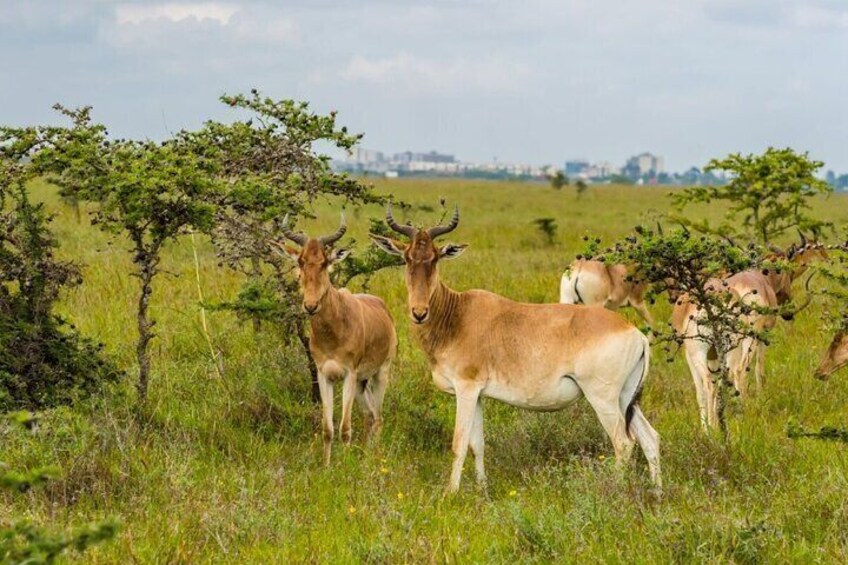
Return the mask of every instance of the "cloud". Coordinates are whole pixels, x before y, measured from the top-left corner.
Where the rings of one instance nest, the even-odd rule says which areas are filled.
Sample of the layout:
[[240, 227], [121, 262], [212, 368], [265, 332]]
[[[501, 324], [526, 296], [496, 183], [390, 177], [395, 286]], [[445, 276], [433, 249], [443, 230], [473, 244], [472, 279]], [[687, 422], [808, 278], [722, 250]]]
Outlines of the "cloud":
[[800, 5], [795, 7], [793, 15], [794, 21], [799, 27], [816, 30], [848, 30], [848, 7], [843, 6], [811, 5]]
[[387, 57], [368, 57], [360, 55], [354, 56], [340, 72], [339, 76], [346, 81], [370, 84], [414, 93], [418, 95], [435, 94], [454, 94], [471, 91], [488, 91], [492, 93], [517, 92], [526, 87], [526, 82], [530, 75], [528, 67], [497, 59], [479, 60], [471, 60], [462, 58], [446, 59], [433, 59], [418, 57], [405, 52]]
[[[187, 3], [172, 2], [159, 4], [121, 4], [114, 7], [114, 18], [101, 22], [101, 36], [107, 43], [124, 48], [130, 47], [154, 51], [169, 51], [178, 57], [185, 53], [194, 58], [199, 54], [211, 55], [225, 46], [230, 49], [256, 45], [294, 45], [298, 43], [299, 36], [294, 22], [277, 11], [258, 4], [248, 4], [241, 6], [227, 3], [209, 2]], [[174, 49], [175, 46], [194, 46], [190, 51]]]
[[176, 22], [188, 19], [205, 20], [212, 20], [224, 25], [228, 23], [230, 19], [238, 10], [237, 6], [226, 4], [210, 2], [203, 3], [175, 3], [153, 4], [121, 4], [115, 7], [116, 21], [118, 25], [135, 24], [163, 19]]

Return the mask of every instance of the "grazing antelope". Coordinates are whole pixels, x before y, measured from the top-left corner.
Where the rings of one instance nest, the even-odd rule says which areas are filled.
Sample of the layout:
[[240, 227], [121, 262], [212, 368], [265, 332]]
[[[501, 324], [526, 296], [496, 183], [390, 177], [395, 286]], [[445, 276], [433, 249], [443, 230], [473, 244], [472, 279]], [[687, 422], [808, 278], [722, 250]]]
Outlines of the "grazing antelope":
[[440, 260], [459, 256], [467, 245], [436, 245], [435, 239], [454, 230], [459, 222], [458, 208], [449, 225], [422, 229], [396, 223], [388, 206], [386, 219], [389, 227], [411, 240], [407, 243], [372, 234], [372, 239], [383, 251], [403, 257], [410, 315], [414, 333], [428, 359], [435, 386], [456, 397], [456, 418], [453, 439], [454, 460], [448, 488], [450, 493], [458, 490], [468, 447], [474, 455], [478, 482], [485, 485], [483, 413], [483, 397], [489, 397], [527, 410], [556, 411], [585, 395], [611, 440], [619, 466], [630, 457], [635, 440], [646, 456], [652, 478], [658, 489], [661, 485], [659, 437], [639, 408], [640, 391], [648, 371], [650, 349], [647, 337], [618, 314], [602, 308], [555, 304], [522, 304], [483, 290], [454, 291], [440, 281], [437, 266]]
[[[776, 249], [770, 259], [786, 259], [792, 264], [789, 268], [781, 270], [749, 270], [721, 279], [712, 280], [708, 284], [708, 288], [717, 292], [723, 290], [730, 294], [729, 299], [752, 307], [750, 311], [742, 316], [747, 325], [757, 333], [772, 329], [776, 323], [775, 315], [766, 312], [781, 309], [781, 316], [788, 321], [811, 303], [812, 296], [809, 292], [809, 277], [806, 284], [808, 296], [804, 304], [792, 310], [784, 308], [792, 299], [792, 282], [805, 272], [812, 261], [828, 257], [824, 247], [816, 241], [810, 242], [802, 236], [802, 246], [792, 245], [786, 252]], [[707, 342], [696, 337], [709, 331], [700, 324], [701, 314], [696, 306], [688, 300], [686, 296], [677, 297], [672, 314], [672, 325], [677, 334], [684, 337], [684, 349], [688, 366], [695, 385], [702, 425], [707, 428], [717, 425], [716, 391], [711, 374], [717, 367], [718, 361]], [[755, 378], [758, 389], [762, 388], [764, 381], [764, 365], [765, 343], [753, 336], [745, 336], [728, 355], [727, 362], [732, 382], [743, 398], [747, 393], [747, 374], [749, 366], [755, 366]]]
[[[706, 429], [718, 425], [718, 391], [711, 375], [718, 370], [719, 362], [711, 345], [697, 336], [708, 336], [711, 330], [702, 324], [703, 313], [685, 294], [677, 297], [672, 313], [672, 326], [677, 335], [682, 336], [685, 356], [695, 387], [701, 422]], [[775, 323], [774, 316], [759, 313], [756, 309], [771, 309], [777, 306], [775, 296], [764, 275], [758, 272], [748, 271], [723, 279], [711, 279], [705, 288], [714, 292], [727, 292], [729, 301], [745, 304], [753, 308], [749, 313], [743, 314], [746, 324], [758, 333], [772, 328]], [[752, 355], [756, 355], [758, 371], [762, 366], [762, 349], [764, 345], [753, 337], [745, 336], [727, 355], [726, 361], [731, 380], [742, 395], [746, 393], [745, 377]]]
[[649, 326], [653, 326], [653, 319], [645, 303], [644, 294], [648, 287], [647, 283], [628, 280], [632, 270], [624, 264], [609, 265], [595, 260], [578, 259], [567, 268], [561, 277], [560, 292], [560, 303], [568, 304], [600, 305], [612, 310], [627, 306], [632, 306]]
[[816, 379], [827, 380], [831, 374], [848, 365], [848, 330], [842, 328], [835, 335], [828, 349], [823, 356], [815, 372]]
[[331, 283], [329, 275], [333, 264], [348, 257], [348, 249], [333, 249], [333, 244], [340, 239], [347, 229], [342, 215], [341, 225], [334, 234], [313, 239], [300, 232], [294, 233], [288, 228], [288, 215], [284, 219], [282, 226], [284, 236], [302, 247], [297, 249], [276, 241], [272, 242], [277, 249], [296, 262], [300, 286], [303, 294], [303, 309], [310, 317], [311, 332], [309, 345], [311, 354], [318, 370], [318, 381], [323, 409], [323, 447], [324, 463], [329, 464], [334, 429], [333, 418], [333, 385], [336, 380], [343, 380], [341, 431], [342, 440], [348, 445], [351, 440], [351, 414], [354, 397], [358, 401], [367, 421], [371, 419], [369, 437], [378, 433], [382, 426], [382, 404], [390, 373], [390, 365], [395, 355], [398, 343], [392, 319], [384, 303], [380, 298], [366, 294], [351, 294], [347, 289], [336, 289]]

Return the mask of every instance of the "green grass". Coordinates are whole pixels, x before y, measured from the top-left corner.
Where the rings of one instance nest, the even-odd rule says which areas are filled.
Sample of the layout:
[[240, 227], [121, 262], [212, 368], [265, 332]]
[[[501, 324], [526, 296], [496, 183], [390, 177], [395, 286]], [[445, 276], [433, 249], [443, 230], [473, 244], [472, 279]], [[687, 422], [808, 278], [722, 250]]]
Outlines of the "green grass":
[[[623, 480], [613, 470], [610, 445], [585, 402], [554, 414], [533, 414], [488, 401], [486, 417], [488, 496], [476, 490], [470, 463], [459, 495], [442, 498], [449, 471], [454, 401], [432, 388], [425, 359], [409, 338], [405, 290], [399, 269], [378, 273], [369, 290], [386, 299], [398, 326], [400, 348], [385, 403], [386, 424], [381, 442], [372, 449], [362, 446], [359, 414], [354, 419], [354, 447], [335, 445], [331, 467], [321, 466], [320, 409], [309, 402], [309, 385], [302, 360], [282, 347], [274, 330], [257, 333], [225, 312], [209, 314], [210, 337], [223, 356], [223, 378], [215, 373], [201, 329], [191, 244], [187, 239], [168, 249], [164, 267], [172, 273], [157, 280], [151, 308], [157, 323], [149, 410], [136, 417], [128, 382], [99, 399], [44, 413], [35, 434], [0, 426], [0, 458], [16, 469], [56, 463], [64, 470], [61, 479], [22, 497], [0, 494], [0, 521], [22, 516], [63, 528], [112, 516], [122, 523], [119, 537], [82, 555], [87, 562], [623, 562], [848, 562], [848, 461], [845, 444], [786, 438], [789, 419], [810, 427], [845, 424], [848, 401], [848, 374], [836, 374], [827, 384], [812, 379], [812, 371], [828, 337], [822, 330], [821, 311], [816, 303], [792, 324], [780, 323], [767, 354], [767, 387], [744, 407], [734, 403], [730, 411], [731, 441], [726, 445], [700, 432], [691, 378], [681, 355], [669, 364], [657, 348], [642, 405], [661, 437], [666, 495], [659, 503], [648, 494], [647, 468], [639, 455]], [[583, 233], [597, 234], [609, 241], [624, 234], [651, 210], [666, 210], [665, 190], [643, 187], [593, 187], [578, 200], [572, 187], [559, 192], [537, 183], [378, 181], [376, 188], [410, 202], [437, 206], [439, 196], [460, 204], [462, 220], [452, 240], [472, 245], [461, 258], [442, 265], [442, 280], [455, 289], [485, 288], [525, 302], [557, 301], [560, 271], [581, 250]], [[129, 256], [122, 241], [109, 245], [102, 234], [76, 219], [47, 186], [35, 191], [59, 215], [53, 225], [62, 244], [62, 255], [84, 262], [85, 285], [66, 296], [61, 308], [85, 333], [101, 340], [122, 366], [133, 372], [135, 279], [128, 277]], [[202, 289], [208, 301], [232, 299], [242, 280], [217, 265], [210, 244], [199, 238]], [[848, 219], [848, 198], [835, 196], [815, 203], [820, 216], [843, 223]], [[348, 213], [349, 233], [364, 247], [368, 216], [382, 214], [378, 207]], [[320, 203], [318, 221], [305, 224], [306, 230], [332, 230], [337, 221], [337, 204]], [[555, 217], [560, 228], [554, 246], [531, 223], [539, 217]], [[412, 216], [417, 223], [434, 223], [440, 213], [417, 211]], [[652, 309], [659, 320], [667, 319], [670, 307], [662, 301]], [[715, 207], [696, 210], [715, 218]]]

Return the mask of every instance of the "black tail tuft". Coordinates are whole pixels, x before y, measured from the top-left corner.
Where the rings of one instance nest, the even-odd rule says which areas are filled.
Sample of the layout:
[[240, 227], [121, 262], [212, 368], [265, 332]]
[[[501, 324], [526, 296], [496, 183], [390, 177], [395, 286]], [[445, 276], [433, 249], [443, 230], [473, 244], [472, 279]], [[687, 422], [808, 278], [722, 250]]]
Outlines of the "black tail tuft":
[[630, 426], [635, 410], [638, 405], [641, 398], [642, 392], [642, 383], [640, 382], [639, 388], [638, 388], [631, 401], [627, 407], [625, 414], [625, 430], [628, 435], [630, 435]]
[[628, 435], [630, 435], [630, 425], [635, 412], [635, 408], [639, 405], [643, 389], [644, 381], [644, 375], [647, 369], [647, 362], [646, 355], [647, 349], [642, 354], [640, 361], [643, 365], [643, 371], [636, 389], [625, 411], [625, 430]]

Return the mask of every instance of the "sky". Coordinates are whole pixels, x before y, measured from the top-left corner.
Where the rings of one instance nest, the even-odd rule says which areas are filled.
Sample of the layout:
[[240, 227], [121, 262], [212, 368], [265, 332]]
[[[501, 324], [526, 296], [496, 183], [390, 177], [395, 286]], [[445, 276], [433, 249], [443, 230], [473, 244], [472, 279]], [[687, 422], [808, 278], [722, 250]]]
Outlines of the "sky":
[[218, 96], [257, 89], [272, 97], [308, 100], [316, 111], [338, 110], [339, 122], [366, 135], [361, 146], [390, 152], [439, 150], [466, 160], [557, 164], [576, 157], [621, 164], [629, 155], [648, 150], [665, 157], [666, 169], [681, 170], [733, 152], [758, 152], [771, 145], [806, 151], [839, 172], [848, 170], [848, 0], [561, 0], [408, 2], [403, 0], [221, 1], [116, 2], [104, 0], [24, 1], [0, 0], [0, 124], [58, 123], [52, 104], [94, 105], [94, 116], [116, 135], [162, 139], [178, 129], [198, 127], [205, 119], [227, 120], [234, 117]]

